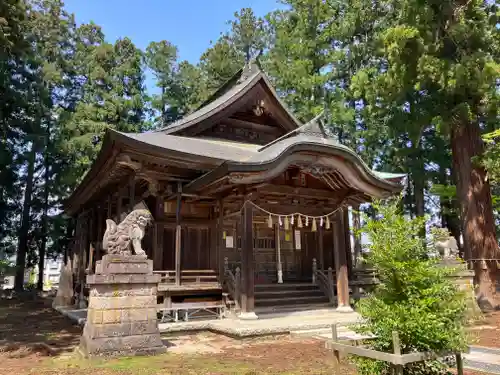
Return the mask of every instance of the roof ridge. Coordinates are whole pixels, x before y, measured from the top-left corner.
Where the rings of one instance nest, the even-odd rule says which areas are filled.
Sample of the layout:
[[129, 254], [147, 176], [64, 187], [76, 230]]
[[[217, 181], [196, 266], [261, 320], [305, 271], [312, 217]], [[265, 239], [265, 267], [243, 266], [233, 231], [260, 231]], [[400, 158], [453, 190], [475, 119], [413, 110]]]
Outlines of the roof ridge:
[[[324, 115], [324, 110], [322, 112], [306, 123], [302, 125], [297, 128], [290, 131], [284, 135], [278, 138], [259, 148], [259, 152], [264, 150], [267, 148], [296, 133], [299, 134], [307, 134], [305, 130], [311, 127], [315, 126], [320, 129], [320, 134], [322, 134], [322, 138], [327, 138], [325, 130], [322, 124], [318, 124], [318, 120]], [[316, 134], [316, 132], [313, 133]]]

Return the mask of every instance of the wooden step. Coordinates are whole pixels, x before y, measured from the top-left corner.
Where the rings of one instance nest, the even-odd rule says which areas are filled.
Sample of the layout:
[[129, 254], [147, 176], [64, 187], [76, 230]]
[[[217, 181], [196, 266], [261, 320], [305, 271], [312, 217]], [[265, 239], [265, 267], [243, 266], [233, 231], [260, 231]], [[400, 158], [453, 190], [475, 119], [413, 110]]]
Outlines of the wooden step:
[[294, 305], [298, 305], [314, 303], [324, 303], [328, 302], [328, 298], [323, 295], [318, 296], [305, 296], [298, 298], [294, 297], [290, 298], [286, 296], [284, 297], [277, 298], [255, 299], [255, 306], [275, 306]]
[[318, 286], [314, 284], [310, 283], [284, 283], [282, 284], [256, 284], [255, 287], [255, 291], [272, 290], [280, 290], [284, 291], [289, 290], [313, 290], [318, 289]]
[[335, 309], [329, 302], [324, 302], [322, 303], [313, 303], [294, 305], [270, 306], [257, 306], [255, 309], [256, 314], [260, 317], [279, 317], [284, 315], [286, 316], [290, 316], [294, 314], [302, 315], [308, 312], [317, 311], [329, 311]]
[[271, 289], [265, 290], [255, 290], [255, 298], [260, 300], [265, 299], [284, 297], [293, 298], [299, 298], [311, 296], [324, 296], [324, 293], [318, 288], [316, 289], [310, 289], [288, 290], [275, 290]]

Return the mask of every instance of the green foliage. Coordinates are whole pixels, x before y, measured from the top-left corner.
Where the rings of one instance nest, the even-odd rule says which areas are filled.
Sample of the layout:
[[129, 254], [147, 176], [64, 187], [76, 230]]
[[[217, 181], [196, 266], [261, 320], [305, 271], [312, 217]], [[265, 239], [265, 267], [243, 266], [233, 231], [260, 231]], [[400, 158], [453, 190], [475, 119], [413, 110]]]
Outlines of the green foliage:
[[480, 161], [487, 171], [489, 179], [491, 183], [497, 186], [500, 184], [500, 142], [499, 144], [500, 136], [500, 129], [491, 132], [486, 134], [482, 137], [486, 144], [486, 150]]
[[[367, 218], [364, 230], [370, 239], [370, 252], [366, 262], [377, 271], [380, 282], [373, 294], [358, 303], [358, 310], [364, 321], [355, 328], [358, 332], [374, 334], [377, 338], [369, 342], [370, 348], [385, 352], [392, 352], [392, 332], [397, 331], [400, 337], [402, 353], [433, 351], [460, 350], [464, 349], [466, 342], [464, 323], [466, 316], [466, 298], [446, 277], [455, 270], [438, 266], [437, 260], [429, 258], [425, 244], [418, 234], [425, 218], [407, 219], [398, 211], [398, 202], [394, 201], [387, 205], [375, 203], [375, 207], [378, 212], [376, 218]], [[357, 358], [356, 363], [361, 374], [369, 375], [376, 374], [390, 374], [387, 363]], [[409, 374], [443, 374], [444, 370], [439, 368], [435, 362], [408, 367]]]

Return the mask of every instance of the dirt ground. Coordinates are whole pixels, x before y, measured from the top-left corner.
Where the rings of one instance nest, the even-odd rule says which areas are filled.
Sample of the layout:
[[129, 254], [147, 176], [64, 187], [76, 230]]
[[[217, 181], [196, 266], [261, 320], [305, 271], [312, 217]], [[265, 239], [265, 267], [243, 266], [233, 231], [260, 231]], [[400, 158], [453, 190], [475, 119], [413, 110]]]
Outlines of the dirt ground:
[[482, 319], [475, 323], [473, 327], [471, 327], [472, 338], [471, 342], [473, 345], [477, 345], [491, 347], [500, 348], [500, 311], [495, 311], [493, 312], [485, 313]]
[[[294, 338], [287, 336], [273, 337], [264, 339], [236, 340], [214, 334], [204, 333], [166, 337], [165, 342], [168, 348], [167, 354], [161, 356], [88, 361], [80, 359], [74, 354], [74, 348], [78, 345], [81, 328], [72, 324], [69, 320], [52, 310], [48, 300], [18, 302], [14, 301], [0, 300], [0, 375], [50, 374], [61, 375], [96, 375], [159, 374], [163, 375], [186, 374], [212, 375], [235, 374], [249, 375], [254, 374], [285, 374], [289, 375], [310, 374], [333, 374], [356, 375], [351, 366], [344, 365], [339, 372], [335, 372], [332, 353], [324, 348], [324, 342]], [[494, 336], [488, 329], [476, 330], [482, 335], [485, 331], [489, 335]], [[495, 315], [488, 324], [493, 324], [493, 320], [500, 317]], [[468, 371], [467, 375], [480, 375]]]

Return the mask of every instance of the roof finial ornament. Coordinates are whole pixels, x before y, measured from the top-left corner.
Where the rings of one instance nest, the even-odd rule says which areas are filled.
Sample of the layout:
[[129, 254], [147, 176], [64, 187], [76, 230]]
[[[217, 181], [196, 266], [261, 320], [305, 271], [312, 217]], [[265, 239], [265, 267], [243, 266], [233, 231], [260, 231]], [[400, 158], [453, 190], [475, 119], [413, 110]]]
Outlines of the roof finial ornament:
[[246, 60], [245, 65], [242, 70], [242, 72], [240, 78], [238, 79], [238, 83], [240, 83], [246, 80], [250, 77], [259, 72], [263, 70], [262, 69], [259, 59], [263, 52], [262, 48], [255, 57], [251, 57]]
[[299, 129], [299, 133], [323, 138], [327, 138], [327, 135], [323, 125], [320, 119], [325, 115], [325, 111], [323, 110], [316, 116], [308, 122], [301, 127]]

